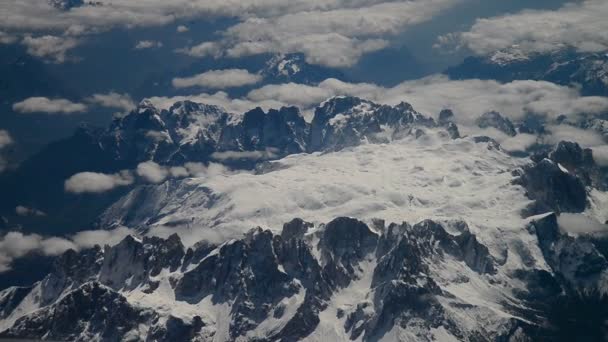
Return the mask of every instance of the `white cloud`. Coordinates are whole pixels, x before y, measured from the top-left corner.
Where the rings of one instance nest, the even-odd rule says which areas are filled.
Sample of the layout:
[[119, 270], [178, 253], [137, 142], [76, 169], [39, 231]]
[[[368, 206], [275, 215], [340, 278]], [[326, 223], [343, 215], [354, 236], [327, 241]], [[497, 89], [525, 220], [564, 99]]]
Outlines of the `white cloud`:
[[14, 143], [14, 142], [9, 132], [5, 130], [0, 129], [0, 149], [1, 149]]
[[249, 160], [263, 160], [272, 159], [277, 157], [277, 151], [273, 149], [268, 149], [263, 151], [230, 151], [216, 152], [211, 155], [212, 158], [221, 161], [246, 159]]
[[121, 109], [125, 111], [129, 111], [135, 108], [136, 106], [132, 98], [127, 94], [121, 94], [114, 92], [110, 92], [105, 94], [95, 94], [85, 100], [89, 103], [97, 105], [104, 107]]
[[20, 232], [9, 232], [0, 238], [0, 273], [10, 270], [10, 265], [14, 259], [20, 258], [33, 252], [37, 252], [49, 256], [58, 255], [70, 248], [75, 248], [74, 244], [67, 240], [59, 238], [46, 239], [41, 236], [36, 234], [26, 235]]
[[20, 102], [14, 103], [12, 107], [16, 112], [27, 113], [69, 114], [87, 111], [87, 108], [84, 104], [76, 103], [66, 99], [52, 99], [45, 97], [30, 97]]
[[160, 183], [164, 181], [169, 175], [168, 169], [158, 164], [153, 161], [149, 161], [138, 164], [136, 171], [137, 175], [143, 178], [147, 181], [151, 183]]
[[598, 52], [608, 50], [608, 2], [604, 0], [587, 0], [579, 2], [570, 3], [557, 10], [527, 10], [519, 13], [478, 20], [468, 31], [458, 35], [460, 42], [478, 54], [487, 54], [500, 49], [515, 47], [524, 52], [546, 52], [553, 51], [566, 47], [572, 47], [584, 52]]
[[596, 146], [592, 148], [593, 157], [595, 161], [599, 166], [604, 167], [608, 167], [608, 145], [603, 145], [601, 146]]
[[80, 248], [90, 248], [96, 245], [102, 246], [107, 245], [116, 245], [128, 235], [136, 235], [134, 231], [125, 227], [120, 227], [113, 230], [94, 230], [84, 231], [77, 233], [73, 236], [71, 238], [74, 244]]
[[251, 102], [272, 101], [310, 107], [331, 96], [344, 95], [357, 96], [380, 103], [396, 104], [402, 101], [410, 103], [420, 112], [433, 116], [444, 108], [449, 108], [453, 110], [459, 123], [472, 126], [479, 116], [488, 111], [495, 110], [513, 120], [520, 120], [527, 114], [532, 113], [554, 118], [560, 115], [597, 114], [608, 110], [608, 97], [582, 97], [577, 89], [542, 81], [515, 81], [505, 84], [490, 80], [450, 80], [447, 76], [435, 75], [417, 80], [407, 81], [390, 88], [363, 83], [356, 84], [343, 82], [335, 79], [328, 79], [315, 86], [311, 86], [293, 83], [267, 86], [252, 91], [246, 96]]
[[115, 174], [107, 174], [91, 172], [83, 172], [75, 174], [65, 181], [64, 187], [67, 192], [79, 194], [84, 193], [99, 193], [108, 191], [118, 187], [131, 185], [135, 180], [129, 171], [122, 171]]
[[68, 37], [62, 37], [47, 35], [43, 36], [37, 37], [25, 36], [21, 43], [27, 47], [27, 53], [33, 56], [39, 57], [57, 63], [62, 63], [68, 61], [67, 52], [77, 46], [79, 42], [77, 39]]
[[562, 125], [556, 125], [548, 126], [547, 128], [550, 133], [544, 137], [545, 142], [549, 144], [556, 144], [562, 141], [571, 141], [579, 143], [582, 147], [591, 147], [603, 145], [605, 144], [601, 135], [595, 131], [591, 130], [587, 130], [564, 124]]
[[159, 41], [147, 40], [141, 40], [143, 41], [138, 41], [134, 47], [134, 49], [139, 50], [157, 48], [161, 48], [163, 45], [163, 43]]
[[558, 223], [559, 227], [562, 231], [576, 235], [583, 234], [603, 234], [608, 233], [608, 225], [600, 223], [596, 219], [580, 214], [566, 213], [562, 213], [558, 218]]
[[133, 230], [123, 227], [112, 230], [102, 230], [82, 231], [70, 237], [65, 238], [59, 237], [46, 237], [36, 234], [25, 234], [13, 231], [0, 236], [0, 273], [5, 272], [11, 269], [11, 264], [14, 260], [33, 253], [37, 253], [47, 256], [57, 256], [69, 249], [77, 250], [90, 248], [96, 245], [114, 245], [118, 243], [128, 235], [136, 235]]
[[25, 207], [27, 206], [18, 205], [15, 209], [16, 214], [20, 216], [37, 216], [39, 217], [47, 215], [44, 212], [39, 210], [35, 208]]
[[243, 113], [255, 107], [260, 107], [266, 110], [273, 108], [278, 108], [286, 104], [279, 101], [272, 99], [257, 101], [253, 101], [246, 98], [239, 98], [235, 99], [230, 97], [225, 91], [219, 91], [212, 94], [204, 93], [186, 96], [164, 97], [152, 97], [147, 99], [157, 107], [164, 109], [169, 109], [175, 102], [180, 101], [188, 100], [196, 102], [219, 106], [225, 108], [228, 112], [235, 113]]
[[512, 152], [526, 151], [526, 150], [537, 142], [538, 138], [536, 135], [528, 134], [519, 134], [513, 137], [508, 137], [501, 141], [499, 141], [502, 148], [507, 151]]
[[253, 74], [243, 69], [227, 69], [223, 70], [213, 70], [190, 77], [184, 78], [174, 78], [172, 82], [174, 87], [179, 88], [195, 87], [196, 86], [213, 89], [222, 89], [242, 86], [254, 84], [259, 82], [262, 80], [262, 76], [258, 74]]
[[180, 33], [184, 33], [189, 31], [189, 28], [187, 26], [183, 25], [179, 25], [176, 29], [177, 32]]
[[191, 56], [192, 57], [205, 57], [209, 56], [218, 57], [221, 55], [221, 48], [217, 43], [213, 42], [203, 42], [199, 44], [188, 48], [177, 49], [176, 52]]

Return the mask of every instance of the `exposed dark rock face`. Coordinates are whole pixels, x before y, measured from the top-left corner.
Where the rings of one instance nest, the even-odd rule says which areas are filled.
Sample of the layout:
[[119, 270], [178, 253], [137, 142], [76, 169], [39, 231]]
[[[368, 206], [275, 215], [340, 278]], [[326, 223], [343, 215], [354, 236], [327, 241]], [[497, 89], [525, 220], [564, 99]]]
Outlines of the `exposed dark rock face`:
[[[101, 212], [133, 187], [126, 186], [94, 196], [67, 194], [64, 187], [65, 180], [80, 172], [97, 172], [111, 174], [127, 169], [135, 169], [139, 163], [151, 161], [168, 166], [180, 166], [190, 162], [208, 163], [213, 162], [222, 163], [233, 168], [253, 169], [265, 161], [280, 158], [291, 154], [338, 150], [367, 142], [380, 143], [418, 132], [416, 126], [435, 126], [433, 119], [424, 116], [405, 103], [394, 106], [381, 105], [354, 97], [336, 97], [327, 101], [317, 108], [312, 123], [306, 122], [299, 108], [287, 107], [266, 111], [256, 108], [241, 115], [230, 113], [217, 106], [185, 101], [176, 102], [168, 109], [161, 109], [144, 99], [136, 109], [123, 116], [115, 118], [107, 129], [81, 128], [72, 137], [50, 145], [13, 172], [0, 177], [0, 187], [17, 195], [0, 200], [0, 212], [17, 221], [22, 219], [14, 214], [16, 205], [29, 205], [49, 214], [39, 224], [43, 226], [70, 227], [66, 230], [91, 225]], [[449, 136], [458, 137], [457, 126], [448, 126]], [[67, 215], [75, 212], [80, 215]]]
[[105, 341], [120, 340], [128, 337], [130, 331], [137, 328], [139, 324], [151, 323], [153, 316], [149, 313], [130, 305], [123, 296], [96, 282], [85, 284], [63, 297], [55, 303], [18, 320], [9, 330], [2, 332], [0, 336], [7, 338], [13, 337], [18, 338], [60, 340], [85, 341], [97, 337]]
[[565, 212], [583, 212], [587, 204], [586, 195], [586, 190], [583, 182], [574, 175], [563, 171], [555, 161], [546, 158], [536, 163], [526, 167], [518, 182], [526, 188], [528, 196], [532, 199], [536, 200], [536, 208], [532, 212], [541, 213], [549, 211], [554, 211], [558, 213]]
[[[363, 139], [372, 142], [386, 142], [388, 138], [397, 138], [408, 133], [413, 126], [435, 126], [434, 120], [415, 111], [409, 104], [401, 103], [394, 107], [383, 105], [379, 105], [369, 101], [354, 97], [335, 97], [323, 103], [316, 110], [311, 126], [309, 145], [309, 151], [328, 150], [338, 150], [348, 146], [358, 145]], [[393, 130], [391, 137], [380, 134], [384, 131], [383, 126]]]
[[566, 212], [583, 212], [587, 206], [587, 188], [595, 188], [603, 191], [606, 187], [605, 176], [595, 162], [590, 149], [583, 149], [577, 143], [562, 141], [555, 146], [553, 150], [546, 152], [542, 152], [532, 156], [533, 163], [516, 172], [519, 176], [517, 182], [526, 188], [528, 197], [536, 201], [533, 208], [531, 208], [531, 214], [538, 214], [553, 211], [557, 213]]
[[25, 313], [1, 336], [85, 340], [97, 335], [101, 340], [134, 339], [150, 339], [164, 341], [179, 339], [205, 339], [219, 333], [217, 322], [211, 322], [203, 315], [185, 319], [158, 311], [157, 307], [134, 306], [126, 298], [133, 290], [152, 296], [158, 291], [163, 274], [170, 274], [168, 280], [178, 305], [197, 305], [206, 299], [214, 305], [229, 307], [228, 338], [232, 340], [246, 336], [270, 319], [285, 321], [277, 329], [271, 330], [261, 340], [298, 340], [311, 334], [320, 323], [320, 313], [327, 310], [334, 296], [365, 277], [370, 279], [368, 291], [373, 295], [348, 311], [339, 311], [335, 314], [344, 319], [346, 332], [353, 338], [364, 336], [364, 340], [374, 340], [396, 325], [407, 327], [413, 324], [428, 329], [444, 326], [457, 336], [469, 336], [467, 331], [461, 331], [445, 312], [439, 298], [446, 295], [433, 278], [433, 265], [451, 260], [462, 262], [479, 274], [492, 274], [495, 270], [495, 264], [487, 249], [476, 240], [464, 223], [458, 225], [460, 234], [449, 234], [442, 225], [432, 221], [425, 221], [413, 226], [392, 224], [386, 229], [380, 220], [373, 229], [361, 221], [343, 217], [332, 221], [310, 234], [305, 234], [311, 225], [299, 219], [288, 222], [280, 236], [258, 228], [246, 234], [242, 239], [229, 241], [218, 247], [202, 242], [185, 252], [179, 237], [135, 239], [129, 236], [113, 247], [97, 248], [80, 252], [69, 251], [59, 258], [56, 269], [34, 288], [12, 288], [0, 293], [0, 311], [5, 318], [15, 311], [26, 299], [39, 293], [49, 293], [48, 300], [39, 303], [41, 309], [29, 314]]
[[517, 133], [513, 124], [508, 118], [503, 117], [500, 113], [493, 111], [484, 114], [477, 119], [477, 125], [481, 128], [494, 128], [510, 136], [515, 136]]

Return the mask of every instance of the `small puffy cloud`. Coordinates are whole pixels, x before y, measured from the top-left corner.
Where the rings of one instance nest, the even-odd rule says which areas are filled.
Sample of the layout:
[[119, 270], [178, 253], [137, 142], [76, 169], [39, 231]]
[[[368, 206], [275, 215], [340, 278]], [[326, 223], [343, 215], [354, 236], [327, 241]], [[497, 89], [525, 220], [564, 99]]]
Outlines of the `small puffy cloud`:
[[12, 107], [14, 111], [22, 113], [35, 113], [58, 114], [69, 114], [83, 112], [87, 110], [86, 104], [76, 103], [66, 99], [52, 99], [45, 97], [30, 97], [20, 102], [14, 103]]
[[201, 42], [203, 43], [187, 48], [177, 49], [176, 52], [184, 54], [193, 57], [206, 57], [210, 56], [215, 57], [219, 57], [221, 54], [221, 47], [217, 43], [213, 42]]
[[222, 172], [225, 171], [225, 167], [212, 163], [207, 166], [201, 163], [191, 162], [186, 163], [182, 166], [168, 166], [160, 165], [153, 161], [148, 161], [139, 164], [136, 169], [136, 174], [144, 180], [145, 182], [158, 184], [169, 178], [201, 177], [209, 174], [218, 172], [218, 167], [222, 167]]
[[160, 183], [164, 181], [169, 175], [169, 170], [153, 161], [149, 161], [138, 164], [136, 171], [137, 175], [143, 178], [148, 182], [153, 183]]
[[563, 231], [574, 235], [589, 234], [604, 234], [608, 233], [608, 225], [600, 223], [596, 219], [586, 216], [583, 214], [566, 213], [562, 213], [558, 218], [558, 224], [559, 228]]
[[27, 49], [27, 53], [33, 56], [42, 58], [57, 63], [63, 63], [67, 61], [67, 52], [76, 47], [79, 43], [78, 39], [67, 37], [62, 37], [47, 35], [46, 36], [36, 37], [26, 36], [21, 42]]
[[141, 40], [143, 41], [138, 41], [134, 47], [134, 49], [139, 50], [157, 48], [161, 48], [163, 45], [163, 43], [159, 41], [147, 40]]
[[223, 89], [248, 85], [254, 84], [259, 82], [262, 80], [262, 76], [258, 74], [253, 74], [243, 69], [227, 69], [223, 70], [213, 70], [190, 77], [184, 78], [174, 78], [172, 82], [173, 86], [177, 88], [197, 87], [201, 87], [213, 89]]
[[76, 194], [87, 193], [100, 193], [108, 191], [118, 187], [131, 185], [135, 180], [129, 171], [122, 171], [115, 174], [109, 174], [90, 172], [83, 172], [75, 174], [65, 181], [64, 185], [65, 191]]
[[176, 29], [177, 32], [180, 33], [184, 33], [189, 31], [189, 28], [187, 26], [183, 25], [179, 25]]
[[35, 208], [25, 207], [27, 206], [18, 205], [15, 209], [16, 214], [20, 216], [37, 216], [39, 217], [46, 216], [45, 212], [39, 210]]
[[131, 97], [127, 94], [121, 94], [114, 92], [110, 92], [105, 94], [95, 94], [85, 100], [89, 103], [109, 108], [114, 108], [121, 109], [125, 111], [130, 111], [136, 107], [135, 103]]
[[11, 136], [8, 131], [0, 129], [0, 149], [1, 149], [14, 143], [14, 142]]

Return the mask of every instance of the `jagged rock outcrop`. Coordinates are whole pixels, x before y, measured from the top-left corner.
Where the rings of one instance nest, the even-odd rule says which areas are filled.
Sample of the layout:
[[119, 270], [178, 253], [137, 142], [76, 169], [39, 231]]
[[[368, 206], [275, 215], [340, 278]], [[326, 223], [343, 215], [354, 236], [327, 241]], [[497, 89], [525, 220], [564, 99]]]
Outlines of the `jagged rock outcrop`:
[[513, 124], [509, 119], [504, 117], [499, 113], [495, 111], [491, 111], [486, 113], [485, 113], [477, 119], [476, 124], [481, 128], [494, 128], [504, 133], [509, 136], [515, 136], [517, 133]]
[[[43, 281], [30, 288], [11, 288], [0, 293], [0, 322], [7, 327], [0, 335], [5, 337], [50, 338], [62, 340], [151, 340], [168, 341], [178, 339], [205, 341], [213, 336], [222, 340], [297, 340], [316, 334], [320, 325], [333, 324], [320, 318], [330, 316], [348, 337], [374, 340], [391, 329], [417, 327], [413, 335], [423, 338], [441, 326], [454, 336], [465, 339], [477, 333], [460, 327], [454, 317], [448, 314], [441, 299], [447, 295], [434, 270], [440, 264], [452, 262], [462, 263], [475, 274], [494, 274], [496, 266], [486, 247], [479, 243], [463, 222], [458, 224], [459, 234], [450, 233], [439, 223], [427, 220], [413, 226], [392, 224], [387, 227], [380, 221], [373, 228], [355, 219], [342, 217], [309, 231], [310, 224], [298, 219], [288, 222], [280, 235], [257, 227], [240, 239], [229, 241], [218, 246], [202, 242], [186, 251], [178, 237], [137, 239], [129, 236], [115, 246], [78, 252], [70, 251], [60, 257], [57, 268]], [[334, 298], [351, 289], [370, 293], [364, 298], [353, 298], [352, 306], [335, 308]], [[35, 307], [25, 307], [51, 286], [49, 279], [67, 279], [52, 285], [56, 297], [46, 302], [38, 301]], [[1, 320], [10, 316], [12, 320], [8, 324]], [[167, 301], [173, 302], [174, 308], [166, 305]]]

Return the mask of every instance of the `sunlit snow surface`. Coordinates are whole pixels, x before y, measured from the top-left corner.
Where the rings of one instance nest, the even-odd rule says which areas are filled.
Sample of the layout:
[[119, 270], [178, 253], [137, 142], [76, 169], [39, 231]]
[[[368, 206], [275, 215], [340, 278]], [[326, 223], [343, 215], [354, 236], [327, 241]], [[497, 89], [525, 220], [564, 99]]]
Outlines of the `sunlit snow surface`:
[[[514, 158], [486, 143], [476, 143], [470, 138], [452, 140], [437, 131], [432, 130], [417, 139], [412, 136], [386, 144], [366, 144], [337, 152], [293, 155], [272, 163], [271, 169], [260, 174], [244, 173], [180, 180], [134, 191], [110, 208], [101, 219], [105, 225], [127, 225], [133, 227], [148, 227], [153, 235], [167, 235], [177, 230], [184, 238], [192, 233], [192, 243], [202, 237], [222, 239], [239, 236], [244, 232], [257, 226], [277, 231], [287, 222], [296, 217], [318, 224], [328, 222], [339, 216], [348, 216], [366, 220], [378, 218], [391, 222], [417, 222], [424, 219], [450, 220], [461, 219], [468, 223], [473, 233], [478, 234], [483, 243], [492, 246], [504, 241], [505, 234], [525, 229], [521, 211], [529, 202], [522, 188], [512, 184], [512, 171], [522, 166], [528, 160]], [[493, 236], [501, 236], [497, 243]]]

